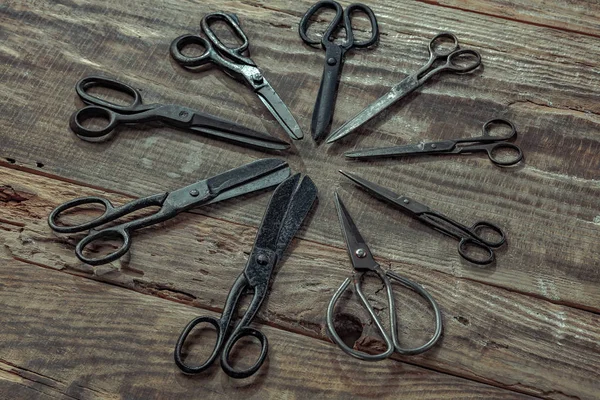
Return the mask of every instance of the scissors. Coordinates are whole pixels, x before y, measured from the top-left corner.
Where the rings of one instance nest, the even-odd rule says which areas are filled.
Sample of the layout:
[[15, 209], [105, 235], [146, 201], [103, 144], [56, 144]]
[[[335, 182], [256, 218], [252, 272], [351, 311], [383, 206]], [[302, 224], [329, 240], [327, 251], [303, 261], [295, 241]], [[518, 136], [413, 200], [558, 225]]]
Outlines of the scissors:
[[[223, 119], [182, 106], [169, 104], [143, 104], [140, 92], [131, 86], [113, 79], [95, 76], [90, 76], [82, 79], [76, 84], [76, 92], [87, 106], [75, 112], [70, 118], [70, 128], [79, 138], [90, 141], [96, 141], [105, 137], [121, 124], [134, 124], [158, 121], [174, 127], [224, 140], [245, 146], [273, 150], [283, 150], [289, 148], [289, 144], [265, 133], [261, 133]], [[87, 91], [95, 87], [101, 87], [111, 89], [129, 95], [134, 99], [130, 105], [119, 105], [92, 95]], [[86, 121], [95, 118], [106, 120], [108, 124], [99, 129], [90, 129], [85, 126]]]
[[[418, 71], [408, 76], [384, 95], [370, 105], [353, 118], [345, 123], [329, 136], [326, 142], [332, 143], [348, 135], [369, 121], [389, 107], [421, 86], [433, 76], [443, 72], [465, 73], [476, 69], [481, 63], [481, 56], [477, 51], [470, 49], [460, 49], [457, 37], [453, 33], [444, 32], [435, 36], [429, 43], [429, 61]], [[450, 49], [441, 48], [445, 40], [450, 40], [454, 43]]]
[[[469, 227], [455, 221], [438, 212], [432, 210], [427, 206], [408, 197], [399, 195], [389, 190], [350, 173], [339, 171], [345, 176], [367, 192], [377, 198], [392, 205], [423, 223], [444, 234], [459, 240], [458, 249], [459, 255], [469, 262], [480, 265], [486, 265], [491, 263], [495, 260], [494, 251], [505, 243], [506, 239], [504, 232], [496, 225], [486, 221], [479, 221]], [[469, 255], [469, 248], [477, 249], [485, 255]], [[498, 240], [490, 240], [482, 236], [483, 231], [493, 235]]]
[[[443, 324], [441, 312], [436, 302], [430, 294], [420, 285], [389, 270], [384, 271], [374, 259], [371, 252], [337, 193], [335, 193], [335, 199], [338, 215], [350, 258], [353, 266], [352, 278], [346, 279], [332, 297], [327, 309], [327, 327], [332, 339], [343, 351], [352, 356], [367, 361], [377, 361], [389, 357], [394, 351], [404, 355], [413, 355], [422, 353], [434, 346], [441, 337]], [[335, 330], [334, 317], [336, 303], [352, 281], [354, 290], [377, 327], [386, 344], [386, 350], [378, 354], [370, 354], [353, 349], [346, 344]], [[423, 345], [413, 348], [403, 348], [399, 345], [395, 302], [391, 280], [395, 281], [422, 296], [431, 306], [435, 315], [435, 330], [433, 336]], [[384, 284], [388, 300], [390, 327], [390, 335], [386, 332], [381, 321], [376, 314], [373, 308], [362, 290], [362, 282], [367, 272], [374, 272]]]
[[[184, 35], [177, 38], [171, 43], [170, 50], [172, 58], [184, 68], [194, 71], [199, 67], [210, 62], [214, 64], [229, 75], [249, 86], [256, 94], [292, 139], [299, 140], [303, 138], [303, 134], [298, 124], [287, 107], [263, 75], [251, 58], [242, 54], [248, 50], [249, 40], [240, 26], [237, 15], [220, 12], [215, 12], [204, 16], [201, 22], [201, 29], [207, 38], [196, 35]], [[222, 21], [228, 25], [242, 42], [238, 47], [232, 48], [225, 46], [210, 27], [210, 21]], [[184, 47], [192, 44], [202, 46], [205, 50], [201, 56], [187, 56], [182, 53]]]
[[[254, 374], [265, 361], [268, 351], [268, 340], [264, 334], [250, 325], [266, 296], [270, 280], [276, 265], [309, 212], [317, 197], [317, 188], [309, 177], [296, 174], [279, 185], [273, 195], [264, 216], [246, 266], [234, 283], [228, 295], [221, 317], [201, 316], [194, 319], [184, 328], [177, 342], [174, 353], [175, 363], [186, 374], [197, 374], [207, 369], [220, 357], [221, 366], [225, 373], [233, 378], [245, 378]], [[206, 361], [198, 366], [189, 366], [184, 362], [183, 346], [190, 332], [200, 323], [208, 323], [216, 329], [217, 336], [213, 351]], [[260, 355], [252, 366], [244, 370], [234, 369], [230, 363], [230, 353], [235, 344], [242, 338], [250, 336], [258, 338], [261, 348]], [[240, 298], [247, 289], [252, 289], [253, 297], [240, 321], [233, 328], [231, 322], [239, 305]]]
[[[408, 156], [417, 155], [460, 154], [468, 154], [476, 152], [486, 152], [491, 162], [500, 167], [511, 166], [520, 162], [523, 158], [522, 150], [517, 145], [506, 142], [517, 138], [517, 131], [513, 123], [504, 119], [492, 119], [484, 124], [482, 130], [482, 136], [431, 142], [401, 146], [368, 149], [346, 152], [344, 157], [361, 160], [388, 157]], [[502, 125], [508, 126], [511, 130], [510, 134], [500, 137], [489, 134], [493, 126]], [[497, 152], [504, 149], [511, 150], [511, 157], [507, 159], [501, 159], [496, 156]]]
[[[299, 35], [306, 44], [314, 46], [320, 43], [322, 47], [326, 51], [324, 69], [318, 95], [313, 112], [311, 127], [312, 137], [318, 141], [328, 130], [332, 120], [339, 82], [342, 71], [345, 53], [353, 48], [366, 48], [376, 43], [379, 38], [379, 32], [377, 20], [371, 8], [363, 4], [355, 3], [347, 7], [345, 11], [337, 1], [326, 0], [315, 3], [302, 18], [299, 27]], [[336, 14], [325, 31], [321, 41], [310, 39], [307, 33], [309, 22], [316, 12], [326, 7], [335, 10]], [[351, 22], [352, 13], [362, 12], [368, 16], [371, 26], [371, 38], [363, 41], [355, 40]], [[345, 30], [346, 38], [343, 44], [335, 44], [333, 36], [341, 28]]]
[[[84, 197], [70, 200], [55, 208], [49, 216], [48, 223], [53, 231], [60, 233], [90, 232], [76, 244], [76, 255], [82, 261], [91, 265], [106, 264], [119, 258], [127, 252], [131, 244], [131, 235], [133, 231], [171, 219], [180, 213], [195, 207], [213, 203], [278, 185], [290, 175], [290, 169], [284, 160], [274, 159], [263, 159], [242, 166], [171, 192], [164, 192], [135, 200], [115, 208], [110, 201], [101, 197]], [[69, 225], [59, 222], [60, 215], [66, 211], [88, 204], [101, 204], [104, 208], [104, 214], [95, 219], [78, 225]], [[100, 242], [116, 238], [122, 241], [121, 247], [104, 257], [90, 258], [84, 255], [85, 248], [94, 242]], [[156, 212], [115, 225], [97, 229], [110, 222], [115, 221], [131, 213], [149, 207], [160, 207]]]

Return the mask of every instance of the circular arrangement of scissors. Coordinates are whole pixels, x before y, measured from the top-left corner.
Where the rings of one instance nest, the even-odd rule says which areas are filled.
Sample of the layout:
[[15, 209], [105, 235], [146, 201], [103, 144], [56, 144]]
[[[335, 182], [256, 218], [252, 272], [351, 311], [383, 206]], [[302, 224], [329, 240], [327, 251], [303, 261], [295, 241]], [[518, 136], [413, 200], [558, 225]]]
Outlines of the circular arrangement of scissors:
[[[374, 13], [368, 6], [358, 3], [351, 4], [344, 10], [337, 1], [325, 0], [316, 3], [304, 14], [299, 25], [299, 35], [305, 43], [312, 46], [320, 44], [325, 51], [325, 62], [319, 90], [312, 115], [311, 130], [314, 139], [319, 140], [327, 133], [333, 117], [339, 82], [342, 72], [344, 57], [347, 51], [353, 48], [365, 48], [376, 44], [379, 38], [379, 27]], [[308, 34], [309, 25], [315, 14], [324, 9], [331, 9], [335, 11], [335, 15], [324, 32], [321, 40], [311, 39]], [[371, 27], [371, 35], [369, 39], [363, 40], [356, 40], [352, 24], [352, 14], [363, 13], [368, 17]], [[338, 45], [335, 41], [334, 36], [340, 29], [345, 31], [345, 40]]]

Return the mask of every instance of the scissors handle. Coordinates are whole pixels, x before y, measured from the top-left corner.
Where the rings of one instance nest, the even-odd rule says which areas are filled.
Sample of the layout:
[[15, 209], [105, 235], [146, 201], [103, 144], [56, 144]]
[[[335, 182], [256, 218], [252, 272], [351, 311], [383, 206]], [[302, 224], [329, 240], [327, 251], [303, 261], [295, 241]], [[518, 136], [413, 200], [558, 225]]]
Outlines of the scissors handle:
[[[249, 46], [249, 41], [246, 35], [240, 25], [238, 17], [234, 14], [229, 14], [222, 12], [216, 12], [205, 15], [201, 22], [201, 27], [211, 43], [217, 48], [220, 53], [231, 59], [243, 64], [255, 66], [255, 64], [250, 58], [243, 55], [243, 53], [247, 51]], [[222, 21], [232, 29], [236, 37], [243, 42], [237, 47], [227, 47], [217, 36], [210, 26], [212, 21]]]
[[[459, 73], [465, 73], [473, 70], [480, 66], [481, 62], [481, 56], [477, 51], [470, 49], [461, 49], [457, 37], [453, 34], [449, 32], [442, 32], [434, 37], [429, 43], [428, 48], [430, 56], [429, 60], [416, 74], [419, 84], [422, 84], [434, 75], [444, 71]], [[446, 59], [445, 63], [434, 68], [434, 62]], [[453, 43], [448, 48], [444, 47], [443, 43], [449, 40]]]
[[[222, 325], [222, 320], [211, 316], [200, 316], [190, 321], [182, 331], [177, 341], [174, 354], [175, 363], [185, 374], [196, 374], [202, 372], [212, 365], [219, 356], [225, 338], [224, 331], [226, 331], [227, 327]], [[207, 323], [213, 326], [216, 330], [217, 338], [212, 353], [202, 364], [195, 366], [190, 366], [184, 362], [183, 347], [190, 333], [197, 325], [203, 323]]]
[[[86, 104], [99, 106], [116, 112], [125, 114], [135, 112], [141, 111], [142, 101], [140, 92], [131, 86], [117, 80], [104, 77], [94, 76], [90, 76], [84, 78], [77, 82], [76, 87], [76, 91], [79, 96]], [[107, 88], [127, 95], [132, 98], [132, 102], [126, 105], [122, 105], [100, 98], [89, 93], [89, 89], [98, 87]]]
[[[491, 263], [494, 261], [495, 257], [493, 249], [497, 248], [504, 244], [506, 240], [505, 233], [496, 225], [486, 221], [478, 221], [470, 229], [471, 234], [460, 239], [458, 247], [458, 251], [461, 257], [472, 263], [480, 265], [486, 265]], [[498, 236], [498, 240], [490, 240], [483, 237], [481, 231], [486, 230], [491, 231]], [[470, 255], [469, 248], [474, 248], [479, 249], [483, 256], [476, 256]]]
[[[186, 34], [178, 37], [173, 40], [170, 46], [170, 54], [175, 61], [182, 66], [188, 68], [196, 68], [210, 62], [214, 62], [218, 57], [211, 43], [206, 39], [197, 35]], [[187, 56], [182, 53], [182, 50], [188, 45], [199, 45], [205, 50], [200, 56]]]

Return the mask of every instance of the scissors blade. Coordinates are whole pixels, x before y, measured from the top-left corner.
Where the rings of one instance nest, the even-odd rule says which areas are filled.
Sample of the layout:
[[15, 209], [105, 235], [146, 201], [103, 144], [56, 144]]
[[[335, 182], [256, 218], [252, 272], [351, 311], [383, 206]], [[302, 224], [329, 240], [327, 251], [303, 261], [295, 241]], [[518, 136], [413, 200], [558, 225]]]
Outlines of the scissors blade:
[[378, 264], [374, 259], [370, 250], [351, 217], [345, 206], [339, 197], [338, 193], [335, 191], [335, 197], [336, 207], [342, 230], [343, 235], [346, 243], [349, 256], [355, 270], [373, 270]]
[[357, 159], [368, 159], [407, 155], [420, 153], [424, 153], [424, 142], [417, 145], [410, 145], [376, 148], [349, 151], [343, 154], [346, 158]]
[[202, 113], [196, 112], [192, 120], [192, 130], [208, 134], [232, 142], [254, 147], [275, 150], [284, 150], [289, 148], [290, 144], [268, 134], [259, 132], [229, 121]]
[[268, 83], [264, 77], [264, 84], [256, 92], [260, 99], [292, 139], [297, 140], [302, 139], [304, 135], [297, 122], [287, 107], [269, 83]]
[[330, 144], [348, 135], [378, 115], [393, 104], [401, 99], [414, 90], [419, 86], [419, 82], [412, 74], [405, 78], [405, 79], [395, 86], [386, 94], [382, 96], [350, 120], [345, 123], [334, 132], [327, 138], [326, 143]]

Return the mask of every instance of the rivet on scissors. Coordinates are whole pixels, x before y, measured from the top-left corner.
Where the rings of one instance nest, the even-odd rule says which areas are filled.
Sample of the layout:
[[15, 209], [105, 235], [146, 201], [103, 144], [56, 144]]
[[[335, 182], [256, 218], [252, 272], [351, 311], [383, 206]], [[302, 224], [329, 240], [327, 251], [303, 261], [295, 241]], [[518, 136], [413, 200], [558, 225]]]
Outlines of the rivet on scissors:
[[264, 265], [268, 264], [269, 259], [267, 255], [261, 253], [261, 254], [258, 255], [257, 258], [256, 258], [259, 265]]
[[254, 83], [259, 84], [263, 82], [263, 77], [262, 75], [257, 73], [257, 74], [252, 75], [252, 79]]
[[364, 249], [360, 248], [358, 249], [357, 249], [355, 253], [358, 258], [362, 258], [366, 257], [367, 253]]
[[410, 200], [406, 198], [403, 200], [404, 205], [405, 204], [409, 204], [410, 202]]
[[191, 196], [196, 197], [199, 195], [199, 191], [195, 189], [192, 189], [189, 193]]
[[434, 149], [438, 146], [434, 143], [432, 143], [431, 146], [431, 148], [435, 148]]
[[332, 57], [327, 60], [327, 63], [331, 66], [335, 65], [337, 62], [338, 61], [334, 58]]

